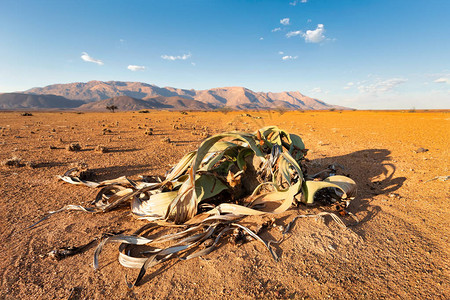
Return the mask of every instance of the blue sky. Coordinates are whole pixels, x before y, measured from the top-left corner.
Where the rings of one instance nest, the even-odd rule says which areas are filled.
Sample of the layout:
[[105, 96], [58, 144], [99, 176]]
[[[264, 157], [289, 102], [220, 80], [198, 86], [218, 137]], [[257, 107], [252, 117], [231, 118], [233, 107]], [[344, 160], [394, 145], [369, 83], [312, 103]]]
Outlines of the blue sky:
[[255, 91], [297, 91], [330, 103], [364, 109], [450, 108], [450, 1], [446, 0], [305, 0], [249, 1], [239, 0], [122, 1], [116, 0], [92, 1], [52, 1], [0, 0], [0, 92], [13, 92], [56, 83], [85, 82], [91, 80], [139, 81], [157, 85], [189, 89], [203, 89], [228, 86], [244, 86]]

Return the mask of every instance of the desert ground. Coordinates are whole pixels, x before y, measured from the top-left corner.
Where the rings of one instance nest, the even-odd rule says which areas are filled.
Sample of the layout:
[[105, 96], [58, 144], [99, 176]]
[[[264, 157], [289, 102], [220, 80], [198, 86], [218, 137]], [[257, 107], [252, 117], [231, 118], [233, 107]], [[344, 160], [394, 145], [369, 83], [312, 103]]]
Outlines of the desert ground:
[[[449, 149], [450, 115], [448, 111], [432, 112], [335, 111], [189, 112], [150, 111], [149, 113], [125, 112], [107, 113], [33, 112], [31, 116], [22, 116], [20, 112], [0, 112], [0, 162], [17, 156], [25, 166], [0, 166], [0, 269], [1, 281], [0, 298], [5, 299], [217, 299], [380, 299], [450, 299], [449, 246], [450, 221], [449, 194], [450, 157]], [[253, 240], [241, 245], [226, 243], [207, 256], [186, 261], [174, 259], [148, 271], [141, 285], [129, 290], [125, 281], [135, 279], [140, 270], [122, 268], [117, 259], [117, 244], [107, 244], [100, 257], [100, 270], [92, 269], [93, 249], [57, 262], [46, 255], [58, 247], [82, 245], [106, 232], [124, 231], [129, 234], [147, 222], [130, 216], [129, 208], [121, 208], [102, 215], [71, 211], [55, 214], [32, 229], [25, 229], [51, 211], [69, 204], [90, 205], [98, 190], [65, 183], [57, 179], [75, 163], [84, 162], [94, 171], [99, 181], [126, 175], [132, 179], [142, 175], [162, 175], [186, 153], [197, 148], [205, 136], [232, 130], [253, 131], [266, 125], [274, 125], [301, 136], [308, 150], [308, 165], [311, 170], [320, 170], [331, 164], [340, 164], [343, 168], [340, 172], [353, 178], [358, 183], [358, 194], [348, 208], [361, 222], [353, 226], [352, 219], [343, 219], [348, 226], [346, 230], [327, 220], [322, 221], [311, 218], [298, 219], [288, 238], [275, 248], [281, 261], [274, 261], [264, 246]], [[298, 214], [320, 212], [328, 208], [300, 206], [276, 216], [276, 226], [263, 234], [263, 238], [281, 238], [279, 226], [285, 226]], [[80, 143], [81, 151], [73, 152], [65, 149], [71, 143]], [[94, 150], [99, 145], [109, 148], [107, 154]], [[147, 128], [153, 128], [152, 135], [145, 134]]]

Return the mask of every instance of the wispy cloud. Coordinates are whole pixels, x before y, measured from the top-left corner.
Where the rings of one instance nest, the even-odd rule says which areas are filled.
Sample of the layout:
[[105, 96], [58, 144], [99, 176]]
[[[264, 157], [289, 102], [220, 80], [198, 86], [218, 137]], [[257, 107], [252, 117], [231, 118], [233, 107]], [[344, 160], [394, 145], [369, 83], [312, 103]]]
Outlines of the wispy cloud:
[[306, 32], [300, 31], [302, 30], [296, 31], [291, 31], [286, 34], [286, 37], [290, 38], [291, 37], [300, 35], [304, 38], [305, 42], [310, 43], [319, 43], [325, 40], [326, 38], [324, 34], [325, 33], [325, 29], [323, 24], [318, 24], [316, 29], [314, 30], [307, 30]]
[[295, 36], [301, 35], [305, 34], [301, 31], [291, 31], [287, 33], [286, 36], [287, 37], [289, 38]]
[[433, 81], [436, 83], [445, 83], [450, 84], [450, 78], [442, 77], [440, 78], [439, 78]]
[[161, 57], [162, 59], [174, 61], [177, 60], [185, 60], [191, 57], [191, 56], [190, 52], [189, 54], [184, 54], [180, 56], [163, 55]]
[[260, 37], [259, 40], [264, 40], [264, 38], [262, 37]]
[[289, 3], [291, 6], [295, 6], [299, 3], [306, 3], [309, 1], [307, 0], [295, 0]]
[[319, 87], [318, 87], [311, 89], [310, 92], [313, 93], [321, 93], [322, 91], [323, 90]]
[[347, 85], [342, 88], [346, 90], [352, 89], [351, 88], [353, 85], [354, 87], [354, 82], [349, 82], [346, 84]]
[[362, 84], [358, 86], [358, 90], [362, 93], [373, 94], [385, 93], [391, 91], [397, 87], [398, 86], [408, 81], [406, 80], [408, 79], [398, 78], [390, 78], [392, 79], [383, 80], [379, 80], [373, 83], [367, 84]]
[[126, 68], [132, 71], [143, 71], [147, 68], [145, 66], [131, 65], [130, 65]]
[[283, 55], [285, 53], [283, 51], [279, 51], [278, 54]]
[[285, 25], [289, 25], [290, 23], [290, 18], [284, 18], [280, 20], [280, 24]]
[[287, 60], [294, 60], [298, 58], [298, 56], [294, 56], [286, 55], [287, 56], [283, 56], [282, 59], [282, 60], [286, 61]]
[[94, 59], [93, 57], [89, 56], [89, 54], [85, 52], [82, 52], [81, 58], [83, 61], [95, 63], [99, 65], [104, 65], [103, 61], [102, 61], [98, 59]]
[[270, 31], [273, 32], [281, 31], [281, 28], [279, 27], [275, 28]]

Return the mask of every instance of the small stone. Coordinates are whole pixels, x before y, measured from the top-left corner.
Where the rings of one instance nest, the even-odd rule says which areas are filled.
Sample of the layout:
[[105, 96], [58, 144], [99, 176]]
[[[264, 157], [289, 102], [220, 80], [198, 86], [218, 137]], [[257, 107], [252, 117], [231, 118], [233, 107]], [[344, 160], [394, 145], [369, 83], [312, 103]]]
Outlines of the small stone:
[[413, 151], [416, 153], [422, 153], [427, 152], [430, 150], [422, 147], [421, 147]]
[[96, 152], [105, 153], [109, 152], [109, 149], [104, 146], [99, 145], [93, 150]]
[[76, 152], [81, 150], [81, 146], [77, 143], [74, 143], [67, 145], [66, 148], [67, 151]]

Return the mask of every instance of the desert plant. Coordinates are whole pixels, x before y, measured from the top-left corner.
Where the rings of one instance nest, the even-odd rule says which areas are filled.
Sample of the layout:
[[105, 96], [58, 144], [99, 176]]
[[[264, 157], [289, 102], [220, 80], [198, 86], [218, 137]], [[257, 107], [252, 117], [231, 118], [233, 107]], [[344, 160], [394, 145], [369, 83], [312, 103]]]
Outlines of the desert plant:
[[[220, 242], [237, 231], [243, 235], [247, 235], [262, 243], [277, 261], [278, 257], [271, 244], [281, 242], [297, 218], [312, 216], [318, 218], [329, 216], [341, 226], [346, 227], [338, 216], [329, 212], [322, 212], [315, 215], [298, 215], [284, 228], [282, 240], [266, 242], [254, 231], [242, 225], [241, 221], [248, 216], [275, 216], [286, 211], [293, 205], [302, 203], [313, 204], [321, 195], [326, 195], [339, 207], [343, 210], [356, 193], [356, 183], [346, 176], [331, 175], [336, 170], [327, 169], [330, 175], [322, 180], [305, 174], [304, 157], [307, 151], [301, 138], [297, 135], [289, 133], [274, 126], [262, 128], [254, 133], [228, 132], [212, 136], [203, 141], [197, 150], [187, 153], [168, 173], [166, 177], [156, 181], [148, 181], [144, 178], [139, 181], [133, 181], [125, 177], [99, 182], [87, 181], [72, 175], [73, 168], [58, 178], [66, 182], [100, 189], [94, 202], [95, 207], [83, 207], [79, 205], [69, 205], [50, 213], [51, 214], [68, 210], [79, 210], [87, 212], [106, 212], [121, 206], [127, 201], [131, 201], [131, 211], [137, 217], [153, 222], [140, 228], [131, 235], [120, 234], [106, 237], [98, 245], [94, 255], [94, 268], [98, 268], [99, 254], [107, 243], [121, 243], [119, 261], [123, 266], [142, 269], [133, 285], [141, 280], [147, 269], [174, 256], [184, 260], [206, 255], [215, 249]], [[168, 234], [161, 230], [158, 236], [155, 226], [172, 226], [182, 224], [182, 229], [176, 233]], [[136, 252], [131, 249], [135, 245], [148, 245], [155, 248], [151, 252]], [[152, 230], [152, 235], [156, 238], [148, 238], [147, 230]], [[203, 248], [205, 241], [212, 241], [209, 245]], [[171, 142], [166, 136], [162, 142]], [[317, 174], [325, 174], [326, 170]]]
[[22, 161], [22, 159], [17, 157], [14, 157], [7, 159], [1, 162], [1, 165], [11, 167], [21, 167], [25, 165]]
[[106, 109], [112, 112], [112, 113], [116, 112], [114, 111], [118, 109], [118, 107], [116, 105], [112, 104], [109, 105], [108, 106], [107, 104]]

